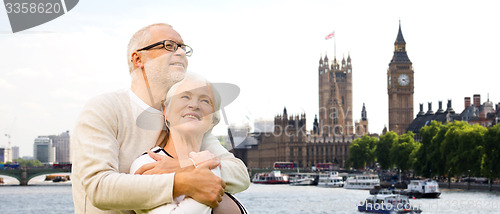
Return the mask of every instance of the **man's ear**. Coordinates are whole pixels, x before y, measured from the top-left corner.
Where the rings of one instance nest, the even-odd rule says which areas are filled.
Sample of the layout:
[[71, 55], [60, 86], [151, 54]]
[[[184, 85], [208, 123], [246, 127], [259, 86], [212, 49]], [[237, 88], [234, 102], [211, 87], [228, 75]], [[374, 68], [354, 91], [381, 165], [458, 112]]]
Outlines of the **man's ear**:
[[142, 57], [143, 56], [140, 56], [137, 52], [133, 52], [131, 58], [133, 63], [136, 68], [142, 68], [140, 69], [144, 68], [144, 63]]

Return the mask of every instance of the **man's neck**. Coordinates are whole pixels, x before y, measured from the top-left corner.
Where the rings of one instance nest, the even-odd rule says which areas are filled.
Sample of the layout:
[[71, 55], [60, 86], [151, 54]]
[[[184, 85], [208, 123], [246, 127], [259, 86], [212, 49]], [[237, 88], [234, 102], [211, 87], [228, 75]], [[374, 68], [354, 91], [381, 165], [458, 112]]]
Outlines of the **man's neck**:
[[164, 98], [169, 88], [155, 84], [153, 81], [147, 81], [142, 72], [138, 72], [135, 77], [132, 77], [132, 81], [131, 88], [132, 92], [148, 105], [158, 110], [161, 110], [161, 102]]

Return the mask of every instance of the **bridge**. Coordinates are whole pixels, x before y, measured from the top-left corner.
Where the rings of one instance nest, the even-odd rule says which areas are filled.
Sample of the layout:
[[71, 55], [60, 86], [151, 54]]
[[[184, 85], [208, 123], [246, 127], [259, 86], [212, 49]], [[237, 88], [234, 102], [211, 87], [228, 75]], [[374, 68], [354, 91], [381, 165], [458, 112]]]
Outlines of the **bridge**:
[[8, 169], [0, 170], [0, 175], [10, 176], [11, 177], [15, 178], [19, 181], [21, 186], [27, 186], [29, 181], [33, 178], [37, 176], [49, 174], [60, 173], [69, 173], [71, 172], [71, 168], [29, 168], [21, 167], [23, 168], [15, 169]]

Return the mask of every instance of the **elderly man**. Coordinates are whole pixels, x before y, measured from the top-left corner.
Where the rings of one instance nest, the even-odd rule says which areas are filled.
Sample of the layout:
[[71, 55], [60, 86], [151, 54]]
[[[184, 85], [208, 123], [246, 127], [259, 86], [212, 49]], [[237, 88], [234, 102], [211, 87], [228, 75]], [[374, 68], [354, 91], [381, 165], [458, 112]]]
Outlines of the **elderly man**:
[[[181, 37], [169, 24], [156, 24], [145, 27], [134, 34], [128, 46], [128, 57], [130, 73], [132, 80], [130, 89], [100, 95], [89, 101], [80, 114], [71, 141], [73, 198], [75, 207], [75, 213], [128, 213], [135, 209], [148, 209], [170, 202], [179, 195], [185, 195], [212, 207], [217, 207], [223, 192], [235, 193], [248, 189], [249, 179], [245, 165], [220, 145], [217, 139], [212, 135], [204, 139], [202, 148], [216, 155], [218, 159], [208, 161], [198, 166], [179, 169], [166, 161], [160, 160], [141, 169], [143, 175], [126, 174], [135, 158], [156, 145], [161, 145], [165, 140], [166, 133], [164, 129], [161, 101], [171, 86], [183, 78], [188, 64], [187, 57], [192, 54], [192, 49], [184, 43]], [[221, 163], [222, 181], [209, 170]], [[163, 174], [172, 171], [176, 173]]]

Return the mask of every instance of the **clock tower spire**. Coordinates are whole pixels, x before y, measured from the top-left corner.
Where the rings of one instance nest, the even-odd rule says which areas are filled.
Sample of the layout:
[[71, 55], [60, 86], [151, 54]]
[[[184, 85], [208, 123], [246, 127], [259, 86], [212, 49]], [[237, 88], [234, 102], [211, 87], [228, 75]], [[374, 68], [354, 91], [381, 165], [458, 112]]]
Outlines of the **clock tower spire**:
[[389, 117], [389, 130], [394, 131], [400, 135], [406, 132], [409, 125], [413, 120], [413, 105], [414, 83], [414, 73], [411, 62], [406, 51], [406, 43], [403, 36], [401, 28], [401, 22], [400, 20], [398, 34], [394, 46], [394, 52], [393, 57], [389, 64], [389, 67], [387, 71], [388, 85], [387, 83], [388, 91]]

